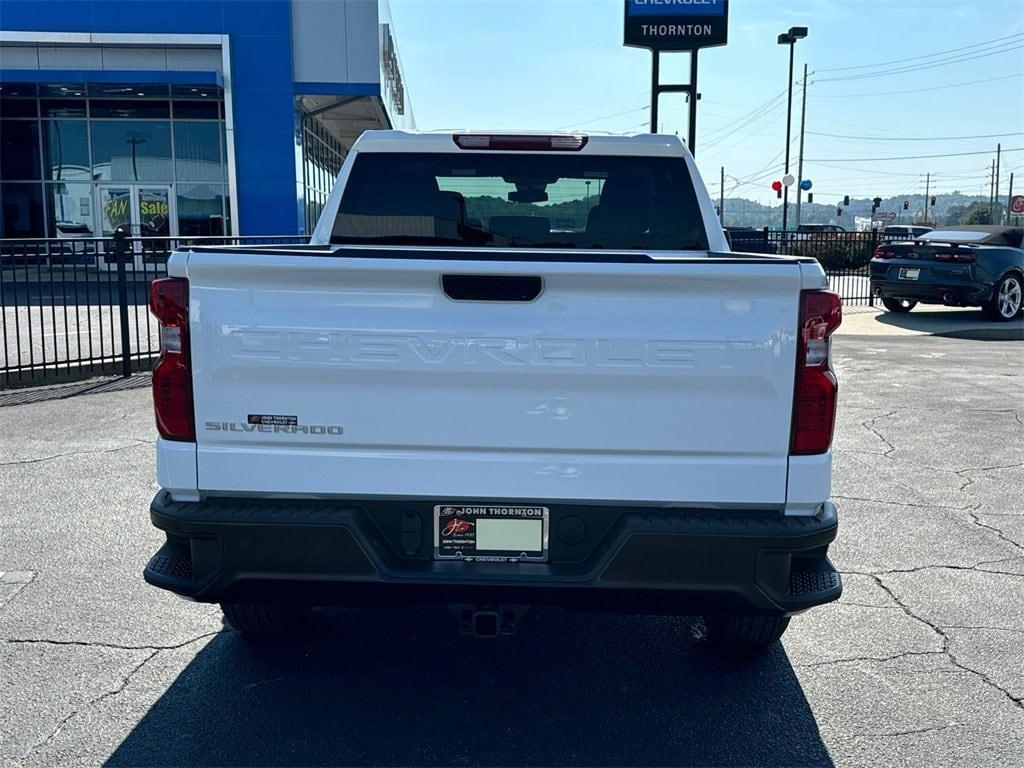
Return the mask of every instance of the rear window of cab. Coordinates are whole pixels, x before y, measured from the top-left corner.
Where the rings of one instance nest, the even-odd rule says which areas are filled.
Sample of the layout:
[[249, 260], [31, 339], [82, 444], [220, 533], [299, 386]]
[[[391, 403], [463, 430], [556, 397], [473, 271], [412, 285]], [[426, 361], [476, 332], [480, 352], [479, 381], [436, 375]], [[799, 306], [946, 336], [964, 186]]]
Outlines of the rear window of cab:
[[691, 176], [683, 158], [606, 156], [581, 154], [468, 153], [368, 153], [357, 155], [346, 185], [330, 238], [333, 243], [395, 244], [548, 249], [706, 250], [709, 244]]

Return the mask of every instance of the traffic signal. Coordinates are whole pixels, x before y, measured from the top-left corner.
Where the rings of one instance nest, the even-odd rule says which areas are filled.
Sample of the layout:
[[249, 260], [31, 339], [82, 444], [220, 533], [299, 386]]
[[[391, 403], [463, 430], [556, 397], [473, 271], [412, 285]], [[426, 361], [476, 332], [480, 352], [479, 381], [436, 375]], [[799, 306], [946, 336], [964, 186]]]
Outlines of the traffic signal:
[[808, 192], [807, 199], [808, 204], [814, 203], [813, 202], [813, 193]]
[[879, 196], [873, 199], [872, 214], [880, 207], [882, 200]]
[[777, 189], [777, 198], [780, 199], [783, 197], [783, 193], [781, 187], [778, 191]]
[[842, 215], [843, 211], [843, 209], [841, 207], [837, 207], [836, 210], [836, 215], [837, 217]]
[[936, 204], [936, 197], [932, 195], [930, 203], [933, 208]]
[[903, 203], [903, 210], [908, 210], [909, 206], [909, 200], [904, 200]]
[[850, 202], [850, 197], [849, 195], [845, 195], [843, 201], [843, 206], [849, 206]]

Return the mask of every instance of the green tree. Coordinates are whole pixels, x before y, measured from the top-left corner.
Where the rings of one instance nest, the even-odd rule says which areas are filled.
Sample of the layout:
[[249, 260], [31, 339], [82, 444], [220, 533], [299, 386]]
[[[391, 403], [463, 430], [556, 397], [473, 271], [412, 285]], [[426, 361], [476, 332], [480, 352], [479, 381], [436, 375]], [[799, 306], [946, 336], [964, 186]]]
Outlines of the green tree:
[[988, 206], [980, 203], [975, 203], [970, 206], [962, 217], [959, 223], [971, 225], [980, 224], [992, 224]]

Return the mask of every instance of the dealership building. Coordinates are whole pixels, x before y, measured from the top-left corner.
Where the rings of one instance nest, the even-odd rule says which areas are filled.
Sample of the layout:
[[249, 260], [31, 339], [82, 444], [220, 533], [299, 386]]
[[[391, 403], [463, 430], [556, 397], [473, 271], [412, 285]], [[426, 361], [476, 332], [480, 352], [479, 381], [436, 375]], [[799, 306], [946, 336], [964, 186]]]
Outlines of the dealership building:
[[364, 129], [415, 127], [386, 0], [0, 0], [0, 238], [52, 238], [106, 237], [123, 224], [143, 236], [282, 235], [310, 233], [350, 146]]

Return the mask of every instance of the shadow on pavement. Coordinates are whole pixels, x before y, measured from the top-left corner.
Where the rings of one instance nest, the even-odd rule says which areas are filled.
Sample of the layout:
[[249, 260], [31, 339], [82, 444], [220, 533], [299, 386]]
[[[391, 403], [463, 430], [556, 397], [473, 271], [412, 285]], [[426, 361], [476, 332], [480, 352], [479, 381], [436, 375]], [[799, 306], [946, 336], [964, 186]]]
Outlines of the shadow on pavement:
[[782, 647], [756, 662], [721, 660], [696, 639], [695, 623], [682, 619], [576, 615], [547, 610], [529, 613], [515, 636], [488, 641], [460, 636], [444, 608], [425, 607], [399, 611], [358, 610], [316, 616], [315, 633], [277, 645], [253, 645], [232, 631], [217, 636], [201, 650], [109, 759], [109, 766], [232, 765], [310, 766], [315, 765], [832, 765], [807, 702]]
[[918, 308], [908, 313], [902, 314], [885, 311], [875, 315], [875, 320], [882, 324], [936, 336], [984, 341], [1024, 340], [1024, 323], [1021, 318], [1006, 323], [994, 322], [986, 320], [979, 309], [951, 310], [940, 309], [932, 311]]

